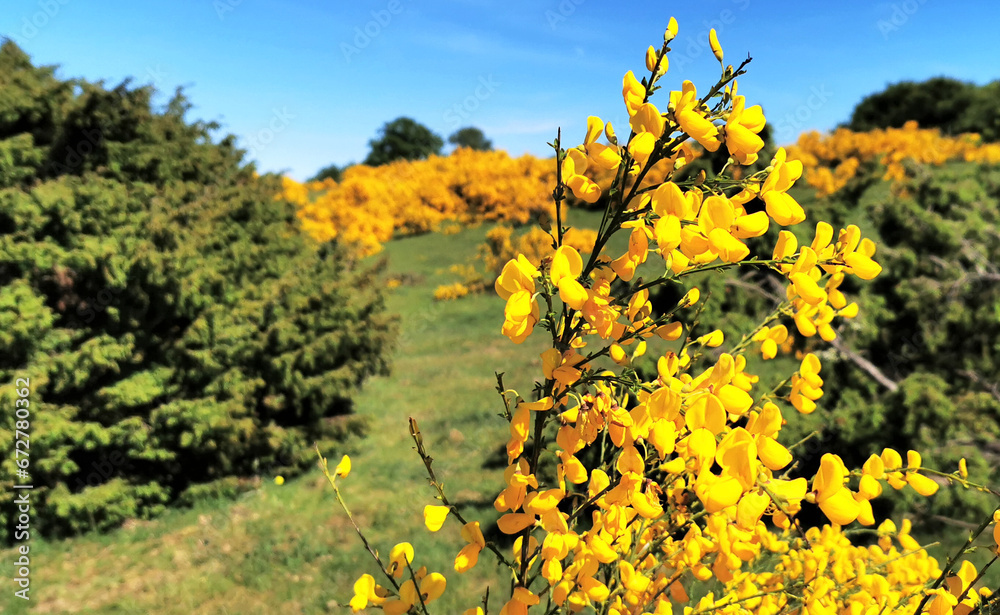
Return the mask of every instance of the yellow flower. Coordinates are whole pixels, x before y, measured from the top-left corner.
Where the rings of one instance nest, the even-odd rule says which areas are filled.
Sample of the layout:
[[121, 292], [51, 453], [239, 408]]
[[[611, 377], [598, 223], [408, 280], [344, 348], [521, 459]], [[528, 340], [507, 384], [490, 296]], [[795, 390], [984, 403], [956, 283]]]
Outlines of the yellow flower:
[[459, 553], [455, 558], [454, 568], [457, 572], [464, 573], [476, 565], [480, 552], [485, 546], [485, 540], [480, 528], [479, 522], [469, 522], [462, 527], [461, 534], [462, 538], [468, 543]]
[[802, 165], [800, 161], [787, 161], [785, 149], [780, 147], [771, 162], [772, 171], [760, 189], [760, 196], [764, 201], [767, 214], [779, 224], [783, 226], [790, 226], [800, 223], [805, 220], [805, 213], [800, 205], [786, 192], [801, 175], [802, 171]]
[[757, 159], [757, 153], [764, 147], [764, 142], [758, 135], [765, 125], [765, 119], [760, 105], [745, 109], [745, 96], [735, 96], [732, 110], [726, 124], [726, 144], [731, 156], [743, 165], [753, 164]]
[[440, 530], [450, 511], [450, 507], [446, 506], [428, 505], [424, 509], [424, 515], [425, 525], [429, 531], [436, 532]]
[[552, 258], [550, 269], [550, 278], [553, 284], [559, 289], [560, 297], [567, 305], [577, 310], [581, 309], [589, 297], [587, 291], [577, 279], [582, 274], [582, 258], [576, 249], [566, 244], [557, 249]]
[[635, 113], [630, 116], [630, 125], [633, 131], [637, 134], [647, 132], [657, 139], [662, 136], [665, 128], [665, 120], [655, 105], [647, 102], [639, 106]]
[[279, 486], [284, 484], [284, 477], [279, 475], [274, 478], [274, 483]]
[[643, 104], [646, 93], [645, 87], [636, 78], [632, 71], [628, 71], [623, 78], [623, 89], [622, 93], [629, 115], [633, 115], [639, 108]]
[[348, 455], [344, 455], [341, 460], [335, 468], [334, 474], [342, 479], [347, 478], [351, 470], [351, 461]]
[[682, 130], [696, 140], [702, 147], [711, 152], [715, 152], [721, 145], [718, 128], [698, 110], [699, 102], [694, 84], [686, 80], [683, 85], [683, 89], [674, 112], [676, 118]]
[[714, 55], [719, 62], [723, 62], [723, 51], [719, 42], [716, 30], [713, 27], [710, 31], [709, 36], [710, 47]]
[[420, 590], [424, 603], [428, 604], [439, 598], [444, 592], [446, 588], [446, 578], [438, 572], [432, 572], [422, 579], [420, 583]]
[[668, 24], [664, 37], [666, 42], [668, 42], [676, 37], [678, 33], [678, 24], [675, 18], [671, 17]]
[[535, 290], [535, 278], [540, 275], [537, 269], [520, 253], [517, 258], [508, 261], [494, 285], [495, 289], [499, 296], [507, 301], [505, 308], [505, 321], [501, 332], [516, 343], [521, 343], [531, 332], [534, 326], [540, 319], [538, 304], [533, 297]]
[[776, 356], [779, 345], [784, 344], [788, 337], [787, 327], [783, 324], [772, 328], [765, 326], [751, 339], [761, 343], [761, 350], [762, 356], [765, 360], [772, 359]]
[[812, 489], [815, 501], [830, 520], [840, 525], [848, 524], [856, 519], [861, 511], [860, 505], [849, 490], [845, 487], [844, 482], [848, 475], [848, 472], [839, 456], [827, 452], [821, 459], [820, 469], [814, 478]]
[[498, 528], [505, 534], [516, 534], [533, 525], [536, 520], [534, 515], [522, 513], [509, 513], [502, 516], [498, 521]]
[[411, 544], [407, 542], [403, 542], [396, 545], [391, 549], [387, 571], [395, 578], [400, 578], [403, 574], [408, 564], [413, 562], [414, 550]]
[[353, 585], [354, 595], [348, 604], [355, 613], [363, 609], [370, 603], [376, 605], [380, 605], [384, 602], [384, 598], [379, 597], [375, 592], [377, 586], [372, 576], [368, 574], [363, 574]]

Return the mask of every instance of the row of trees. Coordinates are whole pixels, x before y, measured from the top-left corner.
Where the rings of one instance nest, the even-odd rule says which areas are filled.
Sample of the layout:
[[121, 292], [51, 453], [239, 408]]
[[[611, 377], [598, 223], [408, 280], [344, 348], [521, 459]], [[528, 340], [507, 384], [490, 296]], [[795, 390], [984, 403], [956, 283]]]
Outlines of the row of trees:
[[855, 108], [847, 127], [856, 131], [865, 131], [877, 128], [900, 128], [908, 121], [916, 120], [921, 128], [939, 128], [943, 134], [950, 135], [971, 132], [979, 133], [987, 141], [1000, 141], [1000, 81], [994, 81], [982, 86], [945, 77], [938, 77], [921, 82], [905, 81], [890, 85], [885, 90], [866, 97]]
[[[387, 123], [381, 128], [377, 137], [369, 141], [370, 152], [362, 163], [371, 166], [379, 166], [398, 160], [421, 160], [433, 155], [439, 155], [444, 144], [442, 138], [425, 126], [408, 117], [401, 117]], [[478, 127], [466, 127], [458, 130], [448, 137], [448, 142], [456, 148], [463, 147], [479, 151], [492, 151], [493, 147], [492, 143]], [[333, 164], [321, 169], [311, 180], [319, 181], [329, 178], [339, 182], [343, 172], [349, 165], [341, 167]]]

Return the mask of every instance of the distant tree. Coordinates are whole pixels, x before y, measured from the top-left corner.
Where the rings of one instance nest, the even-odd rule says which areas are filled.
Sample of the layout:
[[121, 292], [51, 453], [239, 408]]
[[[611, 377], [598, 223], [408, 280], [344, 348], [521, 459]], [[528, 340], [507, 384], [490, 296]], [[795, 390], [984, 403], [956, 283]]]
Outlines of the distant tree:
[[343, 168], [339, 167], [335, 164], [331, 164], [319, 170], [309, 181], [322, 181], [326, 179], [331, 179], [336, 182], [338, 182], [342, 179], [343, 171], [350, 165], [346, 165]]
[[976, 132], [982, 135], [984, 141], [1000, 141], [1000, 81], [994, 81], [976, 89], [973, 99], [958, 126], [960, 132]]
[[457, 147], [464, 147], [479, 151], [490, 151], [494, 148], [492, 142], [486, 138], [482, 130], [475, 127], [465, 127], [458, 130], [448, 137], [448, 142]]
[[440, 136], [434, 133], [428, 128], [408, 117], [401, 117], [385, 124], [380, 130], [378, 137], [369, 142], [370, 151], [363, 164], [374, 166], [385, 164], [399, 159], [412, 160], [424, 159], [431, 155], [439, 154], [444, 143]]
[[944, 77], [936, 77], [923, 82], [905, 81], [890, 85], [883, 91], [865, 97], [854, 109], [848, 128], [857, 131], [866, 131], [878, 128], [901, 127], [908, 121], [915, 120], [922, 128], [938, 128], [945, 134], [957, 134], [963, 132], [977, 132], [983, 134], [985, 140], [996, 140], [1000, 134], [1000, 101], [997, 97], [1000, 81], [981, 87], [974, 84]]

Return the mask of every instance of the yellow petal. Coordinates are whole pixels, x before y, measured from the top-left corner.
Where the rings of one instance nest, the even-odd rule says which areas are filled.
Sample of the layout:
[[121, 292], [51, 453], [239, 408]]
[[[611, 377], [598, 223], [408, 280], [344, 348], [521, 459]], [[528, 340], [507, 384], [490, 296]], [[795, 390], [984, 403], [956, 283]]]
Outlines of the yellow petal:
[[818, 504], [820, 508], [830, 521], [839, 525], [846, 525], [856, 520], [861, 510], [861, 506], [855, 499], [850, 490], [843, 487], [833, 495]]
[[645, 60], [647, 70], [651, 71], [656, 68], [657, 54], [656, 48], [654, 46], [650, 45], [647, 50]]
[[560, 299], [569, 307], [576, 310], [582, 310], [589, 299], [589, 294], [586, 288], [578, 281], [575, 278], [565, 277], [560, 280], [558, 286]]
[[733, 385], [727, 384], [721, 387], [716, 394], [717, 394], [727, 412], [733, 414], [742, 415], [753, 406], [753, 399], [749, 394]]
[[709, 244], [713, 252], [719, 255], [722, 260], [729, 263], [735, 263], [741, 261], [749, 255], [750, 251], [748, 247], [738, 239], [733, 236], [729, 231], [722, 228], [713, 228], [708, 235]]
[[582, 259], [578, 251], [571, 246], [563, 245], [557, 249], [552, 258], [550, 269], [550, 278], [553, 284], [558, 285], [563, 278], [570, 278], [574, 279], [580, 277], [582, 270]]
[[374, 595], [375, 582], [373, 577], [368, 574], [364, 574], [355, 582], [353, 587], [354, 591], [354, 596], [350, 601], [350, 606], [355, 613], [366, 607], [369, 601], [369, 596]]
[[907, 473], [906, 479], [907, 483], [919, 494], [926, 497], [935, 494], [940, 486], [930, 478], [917, 472]]
[[425, 526], [432, 532], [436, 532], [440, 530], [450, 511], [450, 507], [446, 506], [428, 505], [424, 509], [424, 516]]
[[745, 494], [740, 500], [737, 506], [737, 512], [736, 521], [740, 528], [747, 530], [753, 530], [761, 518], [770, 503], [770, 499], [767, 495], [750, 492]]
[[335, 468], [334, 473], [336, 475], [343, 479], [347, 477], [351, 470], [351, 462], [350, 458], [345, 454], [342, 459]]
[[596, 203], [601, 198], [601, 191], [600, 186], [585, 176], [581, 175], [573, 175], [563, 180], [576, 197], [590, 204]]
[[428, 603], [433, 601], [440, 597], [444, 592], [446, 587], [446, 578], [438, 572], [432, 572], [423, 579], [420, 584], [420, 591], [424, 598], [424, 602]]
[[498, 521], [498, 528], [505, 534], [515, 534], [531, 526], [535, 523], [535, 519], [534, 515], [519, 513], [509, 513], [502, 516]]
[[710, 31], [709, 36], [710, 47], [717, 60], [721, 63], [723, 60], [723, 51], [719, 42], [716, 30], [713, 27]]
[[475, 544], [481, 547], [485, 547], [485, 540], [478, 521], [474, 521], [464, 525], [461, 531], [461, 537], [468, 542], [472, 544]]
[[880, 265], [867, 256], [859, 252], [855, 252], [845, 256], [844, 261], [855, 275], [864, 280], [870, 280], [878, 276], [882, 269]]
[[789, 279], [792, 283], [797, 294], [807, 303], [811, 305], [816, 305], [826, 301], [827, 294], [807, 273], [793, 273], [789, 275]]
[[668, 23], [668, 26], [665, 32], [665, 40], [668, 42], [676, 37], [678, 33], [678, 24], [675, 18], [671, 17]]
[[590, 144], [595, 142], [599, 137], [604, 128], [604, 124], [600, 117], [593, 116], [589, 116], [587, 122], [587, 129], [584, 141], [585, 144]]
[[640, 165], [644, 165], [654, 149], [656, 141], [656, 136], [650, 132], [641, 132], [634, 137], [630, 142], [628, 146], [628, 151], [632, 156]]
[[767, 436], [758, 436], [757, 443], [758, 456], [762, 463], [769, 469], [775, 471], [779, 470], [787, 466], [792, 461], [793, 457], [787, 448], [772, 438]]
[[739, 480], [730, 476], [725, 476], [710, 484], [696, 485], [695, 492], [709, 513], [718, 512], [737, 503], [743, 493], [743, 488]]

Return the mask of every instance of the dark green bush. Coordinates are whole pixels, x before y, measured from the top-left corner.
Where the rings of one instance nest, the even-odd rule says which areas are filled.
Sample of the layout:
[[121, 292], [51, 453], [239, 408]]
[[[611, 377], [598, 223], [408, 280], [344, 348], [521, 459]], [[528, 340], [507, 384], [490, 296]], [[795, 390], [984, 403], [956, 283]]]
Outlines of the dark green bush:
[[[795, 442], [815, 430], [821, 433], [796, 450], [796, 475], [811, 476], [824, 452], [836, 451], [850, 468], [860, 468], [870, 454], [879, 454], [884, 446], [922, 452], [925, 466], [949, 472], [957, 470], [959, 459], [966, 456], [970, 473], [975, 480], [994, 485], [1000, 476], [1000, 235], [1000, 168], [957, 163], [943, 167], [915, 169], [904, 194], [893, 195], [879, 178], [884, 170], [872, 169], [856, 185], [826, 199], [814, 200], [807, 188], [795, 191], [811, 220], [858, 220], [878, 245], [876, 256], [884, 270], [873, 282], [845, 284], [842, 290], [862, 307], [856, 320], [840, 320], [834, 347], [816, 338], [798, 338], [795, 351], [817, 353], [823, 364], [821, 375], [829, 384], [814, 413], [803, 416], [784, 403], [787, 443]], [[689, 282], [713, 296], [705, 312], [682, 311], [677, 315], [689, 325], [698, 322], [697, 336], [719, 327], [729, 331], [747, 332], [784, 298], [782, 278], [771, 271], [745, 271], [703, 275]], [[877, 518], [901, 509], [916, 514], [923, 527], [930, 529], [942, 521], [978, 522], [996, 507], [995, 498], [959, 487], [943, 487], [932, 499], [898, 493], [875, 502]], [[766, 390], [797, 367], [795, 356], [783, 355], [767, 363], [751, 357], [747, 371], [760, 376]], [[652, 298], [656, 310], [670, 311], [686, 289], [668, 287]], [[796, 230], [801, 244], [812, 242], [814, 224], [804, 223]], [[642, 367], [651, 374], [656, 368], [649, 360]], [[788, 317], [782, 322], [798, 335]], [[773, 246], [773, 238], [765, 237], [764, 246]]]
[[338, 245], [317, 246], [300, 232], [294, 205], [275, 199], [281, 188], [279, 176], [259, 177], [231, 136], [213, 140], [216, 124], [186, 121], [187, 103], [179, 91], [163, 111], [150, 106], [151, 88], [60, 80], [51, 68], [36, 68], [12, 42], [0, 46], [0, 408], [4, 472], [0, 519], [11, 522], [15, 378], [30, 378], [32, 494], [36, 527], [48, 536], [114, 526], [129, 518], [151, 516], [190, 492], [232, 489], [235, 477], [294, 472], [310, 464], [312, 443], [334, 432], [325, 419], [350, 411], [350, 397], [367, 377], [385, 372], [395, 324], [385, 313], [374, 270], [361, 267]]

